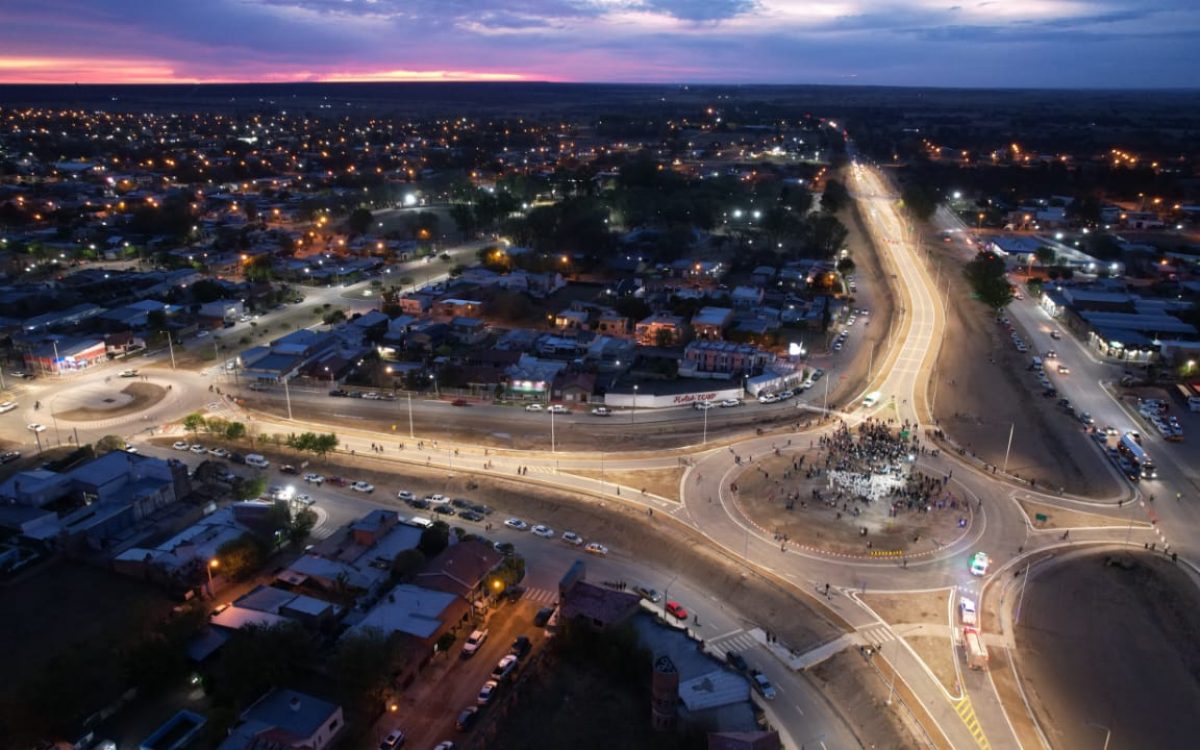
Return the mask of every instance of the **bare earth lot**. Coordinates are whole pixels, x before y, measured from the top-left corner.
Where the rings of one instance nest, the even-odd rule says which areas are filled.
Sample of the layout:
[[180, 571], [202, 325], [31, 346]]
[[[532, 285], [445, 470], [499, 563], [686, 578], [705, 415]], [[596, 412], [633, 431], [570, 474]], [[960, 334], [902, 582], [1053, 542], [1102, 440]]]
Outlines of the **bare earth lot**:
[[1027, 693], [1052, 746], [1069, 750], [1099, 747], [1104, 741], [1104, 731], [1088, 725], [1096, 722], [1112, 730], [1111, 750], [1195, 747], [1200, 723], [1200, 595], [1191, 579], [1166, 558], [1136, 554], [1131, 570], [1104, 565], [1104, 553], [1070, 560], [1036, 574], [1027, 587], [1020, 626], [1016, 629], [1018, 667]]
[[1085, 495], [1106, 495], [1114, 489], [1101, 457], [1082, 434], [1079, 424], [1055, 408], [1054, 400], [1043, 398], [1025, 369], [1027, 361], [1012, 345], [1009, 335], [984, 305], [971, 298], [971, 291], [962, 274], [962, 263], [943, 242], [929, 242], [934, 265], [941, 261], [941, 284], [949, 283], [946, 332], [933, 375], [937, 381], [934, 417], [948, 436], [989, 464], [1003, 465], [1010, 425], [1017, 425], [1008, 464], [1009, 473], [1037, 480], [1038, 487], [1063, 488], [1070, 493]]
[[83, 421], [116, 417], [137, 412], [155, 405], [165, 397], [166, 389], [156, 384], [144, 382], [132, 382], [120, 390], [118, 395], [112, 397], [111, 403], [105, 403], [104, 398], [88, 397], [85, 404], [55, 414], [59, 418], [72, 421]]
[[607, 482], [615, 483], [636, 489], [645, 489], [648, 493], [672, 500], [679, 500], [680, 480], [684, 472], [684, 468], [668, 468], [631, 471], [600, 472], [591, 470], [572, 469], [569, 473]]

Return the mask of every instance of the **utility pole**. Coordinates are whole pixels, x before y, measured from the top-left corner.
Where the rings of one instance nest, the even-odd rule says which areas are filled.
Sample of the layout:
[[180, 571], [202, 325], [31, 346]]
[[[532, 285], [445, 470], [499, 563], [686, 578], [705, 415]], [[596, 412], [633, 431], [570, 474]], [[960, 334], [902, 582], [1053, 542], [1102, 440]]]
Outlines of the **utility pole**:
[[169, 348], [172, 365], [172, 370], [176, 369], [176, 361], [173, 346], [173, 340], [171, 334], [168, 329], [166, 332], [167, 335]]
[[551, 441], [551, 452], [556, 453], [555, 430], [555, 412], [552, 408], [550, 411]]
[[1002, 472], [1006, 474], [1007, 472], [1007, 466], [1009, 458], [1013, 436], [1015, 429], [1015, 422], [1010, 424], [1010, 432], [1007, 443], [1006, 450]]
[[1020, 622], [1021, 609], [1026, 586], [1029, 576], [1030, 564], [1026, 563], [1025, 570], [1020, 593], [1014, 616], [1014, 625]]
[[707, 440], [707, 415], [709, 410], [707, 402], [706, 404], [706, 408], [703, 409], [703, 428], [702, 445], [706, 444]]

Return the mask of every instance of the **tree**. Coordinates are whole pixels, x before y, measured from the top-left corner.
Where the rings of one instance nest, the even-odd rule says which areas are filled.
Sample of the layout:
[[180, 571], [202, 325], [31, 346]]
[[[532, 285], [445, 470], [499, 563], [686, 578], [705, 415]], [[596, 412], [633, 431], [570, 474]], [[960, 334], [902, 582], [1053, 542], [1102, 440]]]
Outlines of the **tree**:
[[305, 542], [308, 538], [316, 524], [317, 519], [317, 515], [313, 510], [305, 508], [296, 513], [292, 518], [287, 530], [287, 536], [290, 543], [294, 546], [299, 546]]
[[395, 657], [395, 650], [389, 638], [378, 628], [368, 628], [345, 635], [340, 639], [330, 661], [331, 671], [336, 677], [340, 699], [343, 704], [367, 712], [380, 703], [386, 695]]
[[203, 415], [197, 412], [186, 415], [182, 423], [185, 429], [192, 433], [194, 440], [198, 432], [205, 424], [205, 419]]
[[841, 221], [832, 215], [824, 213], [813, 217], [809, 224], [809, 236], [808, 245], [818, 257], [826, 259], [833, 258], [845, 245], [848, 235], [848, 231]]
[[474, 210], [471, 205], [463, 203], [457, 203], [451, 206], [449, 213], [459, 232], [466, 238], [470, 238], [475, 235], [478, 223]]
[[246, 434], [246, 428], [243, 423], [236, 421], [230, 421], [226, 427], [225, 436], [228, 440], [235, 441], [242, 439]]
[[335, 309], [323, 315], [323, 322], [327, 325], [333, 325], [346, 321], [346, 315], [344, 311], [340, 309]]
[[1053, 265], [1056, 260], [1056, 253], [1052, 247], [1042, 246], [1036, 249], [1035, 256], [1039, 264], [1043, 267]]
[[964, 267], [964, 274], [970, 283], [977, 297], [985, 304], [998, 311], [1011, 302], [1013, 294], [1012, 286], [1005, 275], [1005, 265], [1003, 259], [991, 253], [981, 252]]
[[264, 544], [256, 537], [249, 533], [245, 533], [240, 536], [221, 545], [217, 550], [217, 556], [222, 574], [236, 581], [244, 580], [249, 577], [263, 565], [267, 557], [267, 550]]
[[418, 548], [427, 558], [431, 558], [442, 552], [449, 545], [449, 526], [443, 521], [435, 521], [433, 524], [423, 530], [418, 543]]
[[207, 434], [211, 436], [224, 437], [229, 425], [228, 420], [218, 417], [210, 417], [205, 420], [204, 428]]
[[512, 554], [505, 557], [501, 564], [497, 569], [495, 575], [503, 584], [505, 588], [516, 585], [524, 579], [526, 567], [525, 559], [521, 556], [516, 554]]
[[219, 662], [214, 674], [214, 690], [218, 701], [241, 709], [260, 696], [271, 686], [289, 684], [314, 657], [317, 645], [312, 634], [301, 623], [290, 621], [269, 628], [251, 626], [234, 631], [221, 649]]
[[423, 553], [417, 549], [408, 549], [397, 555], [393, 561], [392, 570], [394, 580], [403, 581], [409, 580], [421, 569], [424, 564], [426, 559]]
[[216, 282], [210, 279], [202, 279], [195, 282], [190, 288], [191, 295], [194, 301], [202, 304], [212, 302], [224, 298], [224, 288]]
[[125, 440], [117, 435], [106, 435], [97, 440], [94, 447], [97, 454], [103, 454], [118, 450], [123, 450], [125, 446]]
[[902, 202], [911, 214], [919, 220], [926, 221], [933, 215], [937, 208], [938, 201], [935, 195], [922, 185], [910, 184], [902, 190]]
[[319, 456], [323, 459], [338, 446], [338, 439], [335, 433], [329, 433], [327, 434], [321, 434], [317, 435], [310, 450]]
[[234, 482], [233, 489], [235, 497], [240, 500], [246, 500], [258, 498], [266, 491], [266, 478], [261, 476], [257, 476], [250, 478], [239, 478]]
[[835, 213], [848, 205], [850, 198], [849, 192], [841, 181], [834, 179], [830, 179], [826, 181], [826, 186], [821, 198], [821, 208], [826, 211], [831, 213]]
[[360, 207], [351, 212], [347, 220], [347, 225], [349, 230], [352, 234], [359, 235], [366, 233], [373, 221], [373, 216], [370, 210], [365, 208]]

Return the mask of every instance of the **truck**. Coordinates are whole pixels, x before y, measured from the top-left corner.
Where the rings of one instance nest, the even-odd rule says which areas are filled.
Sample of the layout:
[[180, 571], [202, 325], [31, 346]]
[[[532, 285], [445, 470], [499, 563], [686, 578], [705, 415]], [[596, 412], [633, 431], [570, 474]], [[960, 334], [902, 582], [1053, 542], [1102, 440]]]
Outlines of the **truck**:
[[988, 653], [978, 630], [972, 627], [963, 627], [963, 642], [969, 668], [975, 670], [986, 670], [988, 663]]

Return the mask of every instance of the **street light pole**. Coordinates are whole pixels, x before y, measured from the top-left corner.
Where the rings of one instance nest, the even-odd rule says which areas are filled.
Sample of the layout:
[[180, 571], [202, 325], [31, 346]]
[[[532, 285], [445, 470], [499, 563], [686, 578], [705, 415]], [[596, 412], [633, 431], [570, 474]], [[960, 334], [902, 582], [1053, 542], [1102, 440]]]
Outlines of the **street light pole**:
[[212, 558], [205, 567], [206, 568], [208, 585], [208, 594], [210, 598], [213, 598], [213, 589], [212, 591], [213, 577], [212, 570], [219, 567], [219, 560], [215, 558]]
[[554, 453], [556, 452], [555, 430], [555, 412], [552, 408], [550, 412], [551, 438], [551, 452]]
[[170, 354], [172, 365], [172, 370], [176, 369], [176, 361], [173, 346], [173, 341], [170, 330], [165, 331], [167, 335]]
[[52, 340], [52, 344], [54, 355], [54, 372], [56, 376], [61, 376], [61, 368], [59, 360], [59, 356], [57, 348], [57, 344], [56, 340]]
[[1091, 726], [1095, 728], [1102, 729], [1106, 732], [1106, 736], [1105, 741], [1103, 746], [1103, 750], [1108, 750], [1109, 744], [1111, 737], [1111, 729], [1103, 725], [1093, 722], [1088, 722], [1089, 726]]
[[292, 408], [290, 398], [290, 391], [288, 383], [288, 378], [284, 376], [283, 382], [285, 393], [285, 398], [287, 407], [288, 419], [293, 420]]
[[408, 414], [410, 430], [410, 439], [415, 438], [414, 426], [413, 423], [412, 400], [412, 393], [407, 394]]
[[707, 419], [708, 409], [706, 403], [706, 408], [703, 409], [703, 428], [702, 445], [706, 444], [707, 440]]
[[634, 424], [636, 421], [636, 401], [638, 389], [638, 385], [634, 385], [633, 390], [633, 400], [631, 412], [631, 424]]

